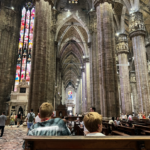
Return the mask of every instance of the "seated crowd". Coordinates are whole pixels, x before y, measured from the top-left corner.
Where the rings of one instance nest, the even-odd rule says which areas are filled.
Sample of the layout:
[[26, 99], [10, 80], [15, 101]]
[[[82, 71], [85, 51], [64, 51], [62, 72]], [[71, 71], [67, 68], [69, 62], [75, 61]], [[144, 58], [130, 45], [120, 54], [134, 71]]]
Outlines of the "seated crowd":
[[[38, 111], [38, 114], [35, 118], [35, 113], [34, 115], [33, 110], [32, 108], [29, 114], [28, 112], [27, 119], [27, 123], [28, 131], [27, 135], [30, 136], [68, 136], [72, 134], [72, 122], [70, 122], [68, 121], [68, 117], [64, 117], [63, 119], [59, 118], [54, 118], [53, 110], [53, 106], [49, 103], [45, 102], [40, 107]], [[82, 122], [79, 121], [81, 121], [79, 118], [77, 114], [76, 113], [77, 118], [78, 119], [73, 122], [78, 123], [81, 128], [84, 128], [84, 135], [87, 136], [104, 136], [108, 134], [102, 134], [103, 125], [102, 121], [102, 117], [99, 113], [95, 112], [97, 110], [93, 107], [91, 107], [90, 110], [90, 112], [84, 114], [83, 118], [84, 117]], [[116, 127], [121, 125], [122, 127], [122, 121], [124, 121], [126, 122], [124, 126], [131, 127], [132, 127], [132, 124], [129, 123], [132, 122], [134, 116], [125, 114], [121, 114], [121, 117], [116, 117], [116, 120], [113, 116], [111, 120], [109, 120], [108, 124], [113, 124], [115, 128]], [[145, 120], [145, 115], [141, 113], [139, 113], [138, 116], [140, 118], [144, 118]], [[12, 116], [12, 120], [14, 120], [15, 116]]]

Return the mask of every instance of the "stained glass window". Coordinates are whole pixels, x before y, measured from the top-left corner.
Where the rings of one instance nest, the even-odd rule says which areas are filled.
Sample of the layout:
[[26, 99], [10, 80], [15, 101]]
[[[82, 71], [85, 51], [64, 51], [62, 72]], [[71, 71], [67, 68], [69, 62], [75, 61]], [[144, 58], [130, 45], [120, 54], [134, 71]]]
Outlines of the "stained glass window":
[[20, 34], [19, 43], [18, 54], [18, 58], [16, 70], [15, 86], [14, 91], [17, 91], [17, 84], [18, 86], [20, 81], [21, 83], [22, 79], [25, 79], [29, 84], [30, 80], [31, 64], [31, 56], [33, 41], [33, 34], [34, 26], [35, 8], [34, 9], [33, 4], [30, 2], [28, 2], [24, 8], [22, 10], [22, 16], [21, 21]]
[[69, 3], [72, 4], [77, 4], [78, 2], [78, 0], [69, 0]]
[[72, 93], [72, 91], [69, 91], [68, 94], [68, 99], [72, 100], [71, 99], [73, 98]]

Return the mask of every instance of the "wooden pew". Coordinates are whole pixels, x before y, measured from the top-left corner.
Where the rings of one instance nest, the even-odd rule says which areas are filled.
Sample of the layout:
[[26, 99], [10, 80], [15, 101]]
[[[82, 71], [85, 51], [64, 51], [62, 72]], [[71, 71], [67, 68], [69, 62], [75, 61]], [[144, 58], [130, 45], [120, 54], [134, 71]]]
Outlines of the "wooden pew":
[[[114, 130], [114, 125], [112, 124], [107, 123], [109, 122], [103, 122], [103, 127], [104, 129], [103, 130], [105, 135], [109, 135], [107, 134], [111, 133], [111, 130]], [[106, 129], [105, 130], [105, 128], [106, 128]]]
[[77, 135], [85, 136], [84, 135], [84, 127], [80, 127], [80, 125], [78, 125], [78, 134]]
[[58, 136], [52, 137], [35, 137], [29, 136], [24, 138], [25, 142], [25, 150], [91, 150], [89, 149], [94, 150], [142, 150], [142, 148], [148, 150], [150, 149], [150, 137], [148, 136], [141, 136], [143, 137], [135, 136], [126, 136], [128, 137], [121, 136], [123, 137], [118, 136], [114, 136], [98, 137], [89, 137], [81, 136], [77, 137], [71, 136], [62, 136], [56, 137]]
[[144, 130], [142, 131], [145, 132], [145, 135], [150, 135], [150, 131]]
[[127, 133], [130, 135], [135, 135], [135, 133], [134, 128], [121, 126], [117, 126], [117, 130], [122, 132]]
[[79, 117], [75, 116], [71, 117], [72, 116], [64, 116], [68, 118], [68, 121], [73, 121], [77, 120], [78, 117], [81, 123], [83, 121], [83, 117]]
[[[139, 136], [140, 134], [141, 136], [141, 132], [150, 131], [150, 126], [144, 126], [138, 125], [134, 125], [134, 127], [136, 130]], [[146, 134], [149, 132], [145, 133]]]
[[74, 127], [75, 135], [78, 135], [78, 129], [79, 131], [78, 126], [79, 125], [81, 124], [78, 122], [74, 122]]
[[112, 131], [111, 135], [115, 135], [124, 136], [129, 136], [129, 135], [122, 132], [120, 132], [115, 130], [113, 131]]
[[102, 133], [105, 135], [109, 135], [109, 129], [104, 127], [102, 129]]

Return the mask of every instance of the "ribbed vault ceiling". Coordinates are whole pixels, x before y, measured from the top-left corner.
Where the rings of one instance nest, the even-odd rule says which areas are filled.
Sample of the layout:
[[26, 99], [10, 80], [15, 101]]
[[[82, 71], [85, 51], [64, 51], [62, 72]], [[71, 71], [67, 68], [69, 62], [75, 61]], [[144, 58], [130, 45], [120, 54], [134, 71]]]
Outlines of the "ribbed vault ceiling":
[[[77, 80], [81, 75], [81, 70], [80, 68], [83, 64], [83, 56], [85, 56], [86, 55], [88, 50], [87, 46], [89, 37], [87, 30], [87, 29], [84, 27], [89, 25], [86, 24], [85, 26], [81, 22], [81, 20], [77, 18], [72, 15], [69, 20], [64, 20], [62, 26], [58, 29], [57, 38], [54, 40], [58, 41], [58, 53], [57, 57], [60, 58], [61, 62], [62, 73], [65, 87], [66, 87], [71, 83], [75, 88]], [[113, 8], [114, 18], [115, 30], [117, 33], [120, 29], [121, 23], [121, 18], [124, 14], [125, 31], [128, 35], [129, 31], [129, 16], [131, 8], [137, 0], [119, 0], [113, 4], [114, 10]], [[140, 0], [140, 11], [143, 13], [147, 31], [150, 33], [150, 5], [150, 1], [148, 0]], [[84, 2], [86, 7], [87, 4], [89, 9], [88, 12], [91, 9], [92, 5], [92, 0], [88, 0]], [[66, 0], [56, 0], [56, 6], [59, 3], [65, 7], [66, 5]], [[122, 10], [126, 7], [125, 11]], [[130, 43], [131, 43], [130, 41], [129, 45], [132, 46]]]
[[87, 45], [88, 41], [88, 35], [82, 24], [78, 20], [73, 17], [71, 17], [68, 21], [64, 22], [58, 33], [57, 40], [59, 44], [58, 55], [57, 57], [59, 57], [61, 61], [61, 65], [63, 78], [65, 87], [66, 87], [71, 84], [74, 88], [76, 86], [77, 80], [81, 75], [81, 68], [80, 68], [83, 64], [83, 57], [85, 54], [86, 49], [85, 45]]

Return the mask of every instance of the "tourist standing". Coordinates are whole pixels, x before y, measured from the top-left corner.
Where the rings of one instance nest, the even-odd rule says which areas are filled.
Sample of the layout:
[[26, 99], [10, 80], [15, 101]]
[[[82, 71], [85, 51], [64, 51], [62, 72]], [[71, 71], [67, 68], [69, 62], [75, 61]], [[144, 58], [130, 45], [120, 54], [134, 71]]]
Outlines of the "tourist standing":
[[14, 112], [13, 113], [10, 118], [10, 123], [12, 129], [12, 125], [15, 125], [15, 120], [16, 116]]
[[28, 132], [30, 128], [33, 124], [35, 120], [35, 113], [34, 115], [33, 110], [32, 108], [29, 114], [28, 112], [27, 118], [27, 122]]
[[20, 125], [20, 121], [21, 123], [22, 116], [21, 112], [19, 112], [17, 116], [17, 129]]
[[35, 123], [41, 122], [41, 120], [39, 116], [39, 108], [38, 110], [38, 114], [35, 118]]
[[5, 123], [7, 119], [6, 115], [5, 117], [5, 113], [4, 111], [0, 117], [0, 125], [1, 133], [0, 137], [2, 137], [4, 132], [5, 124]]

